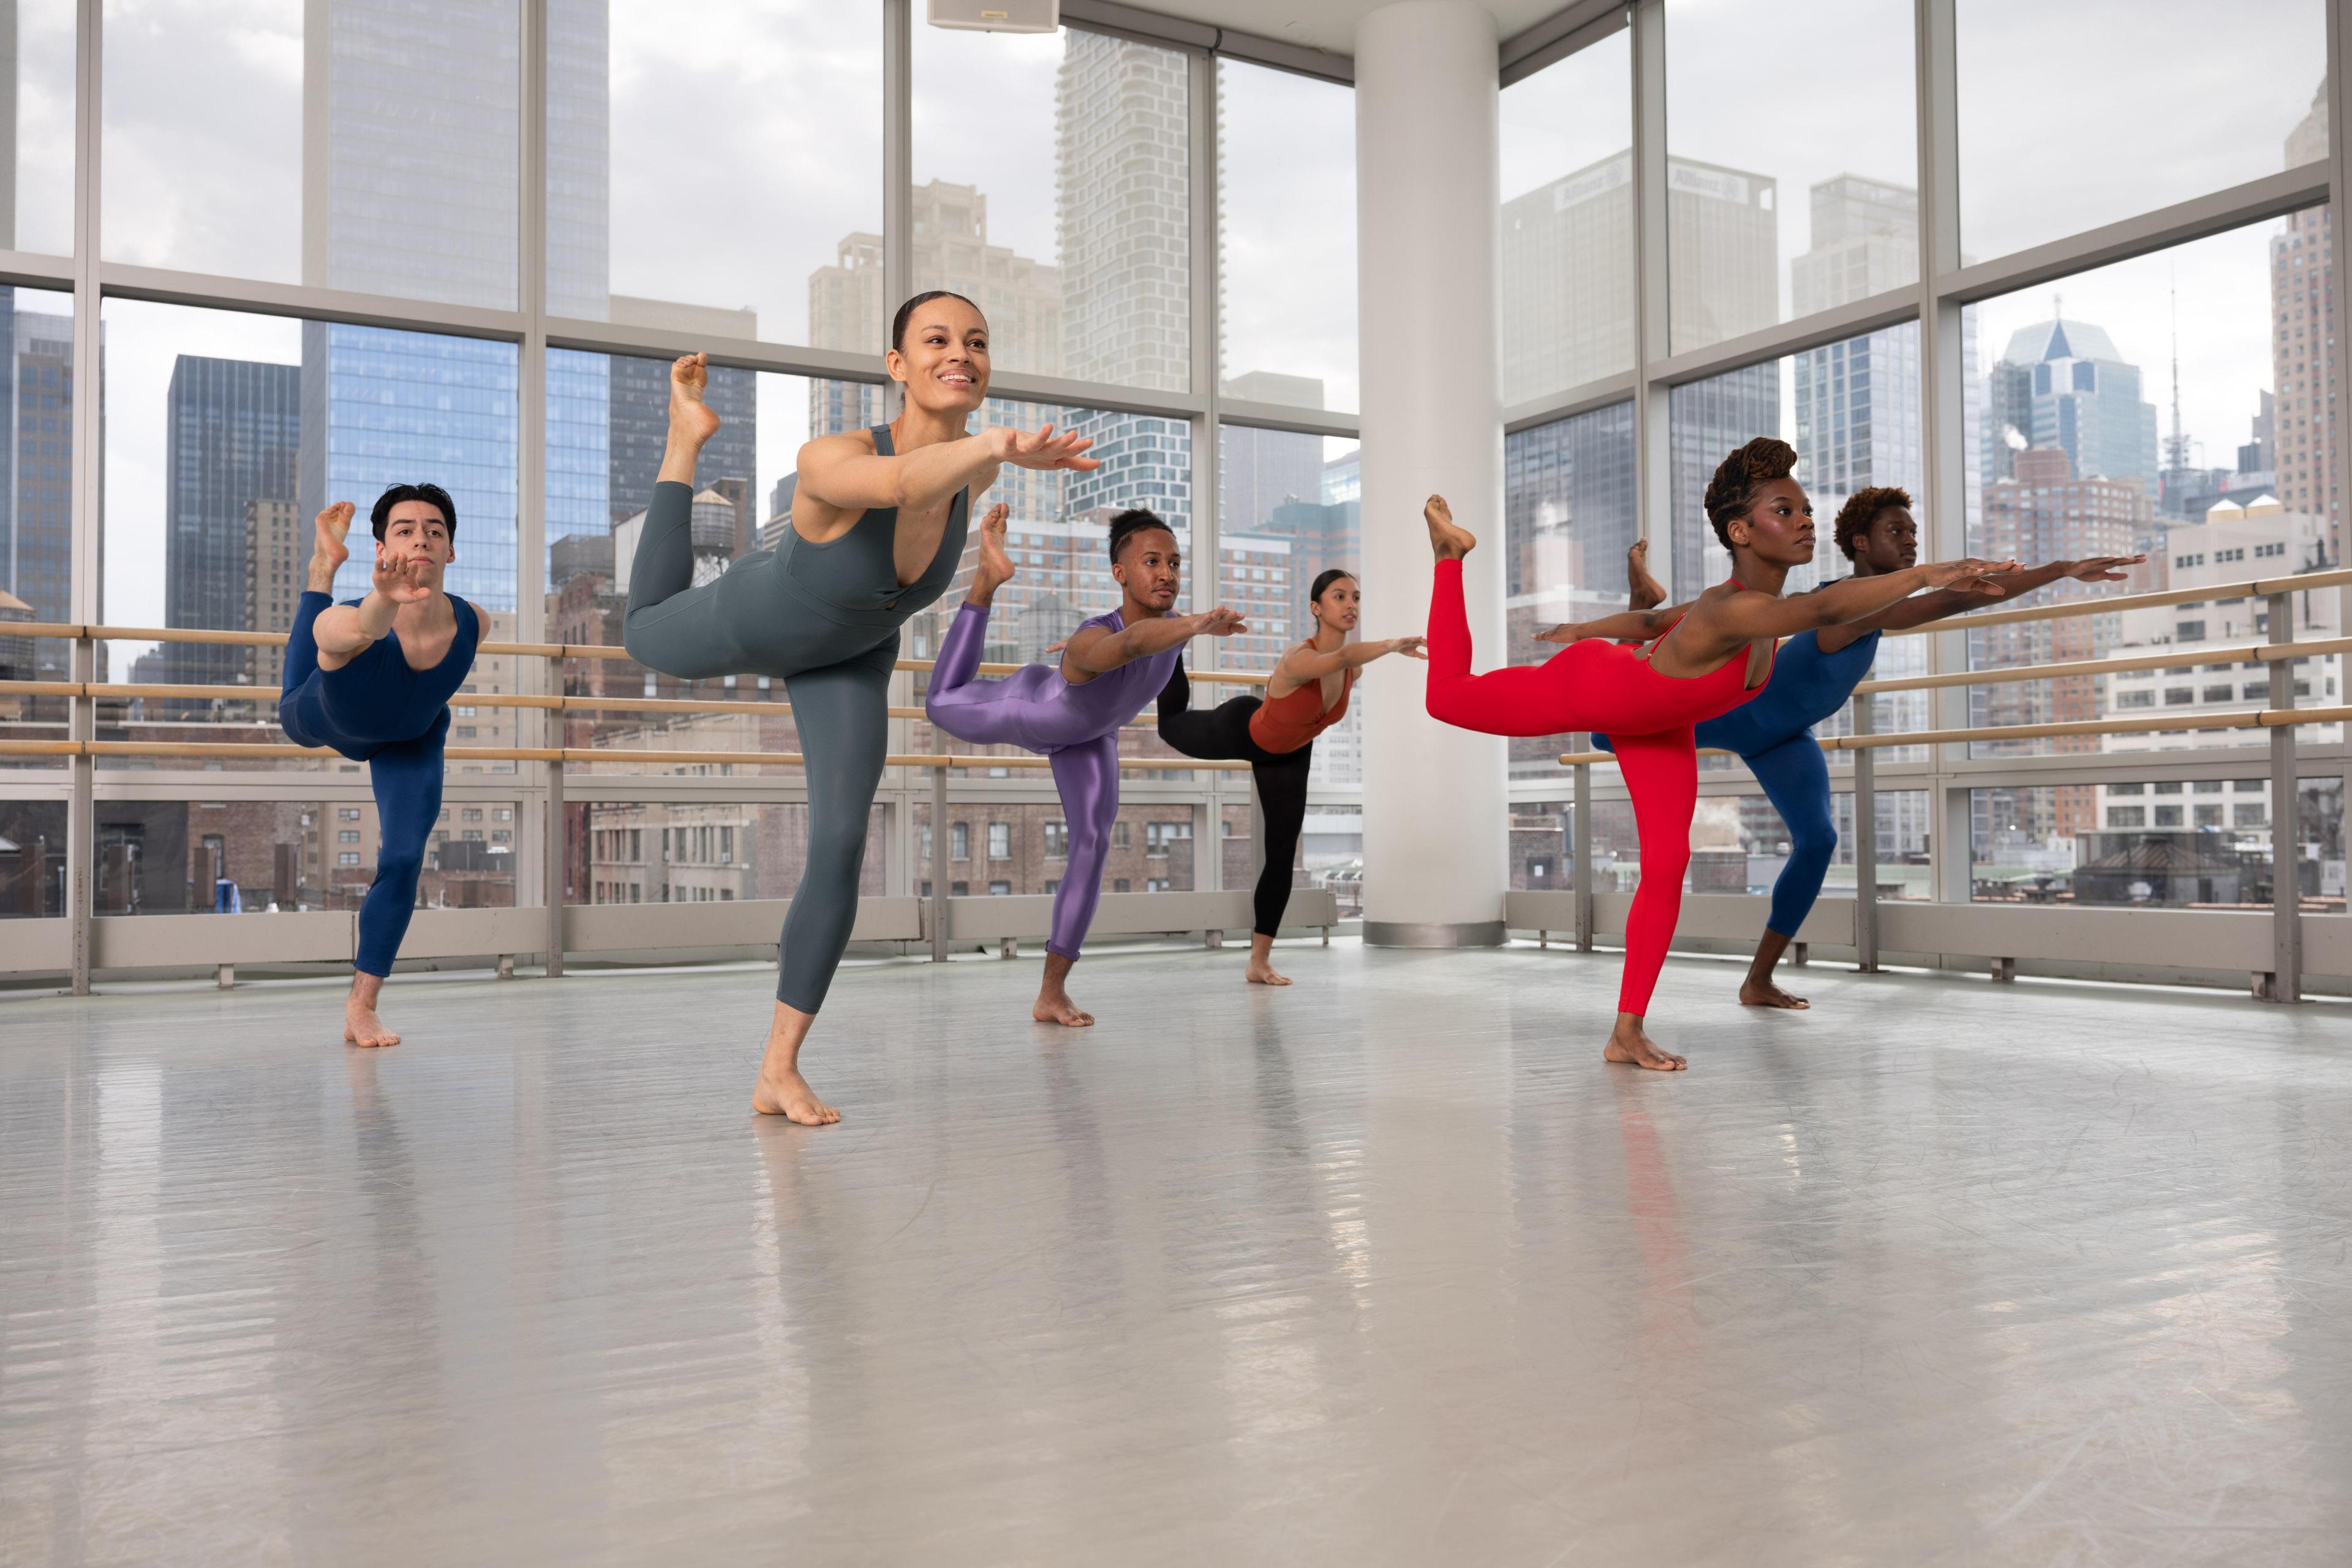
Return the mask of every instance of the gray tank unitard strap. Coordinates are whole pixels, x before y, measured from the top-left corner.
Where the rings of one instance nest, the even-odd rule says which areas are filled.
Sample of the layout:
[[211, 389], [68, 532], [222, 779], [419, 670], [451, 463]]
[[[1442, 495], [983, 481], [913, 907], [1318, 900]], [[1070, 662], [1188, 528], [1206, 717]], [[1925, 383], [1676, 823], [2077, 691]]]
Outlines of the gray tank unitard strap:
[[[904, 621], [944, 595], [961, 562], [969, 524], [970, 493], [956, 494], [937, 551], [926, 570], [910, 584], [897, 582], [895, 508], [871, 508], [840, 538], [813, 544], [787, 527], [777, 550], [751, 552], [702, 586], [692, 586], [691, 486], [657, 481], [633, 560], [624, 637], [629, 656], [646, 668], [686, 680], [757, 674], [784, 680], [803, 756], [808, 799], [808, 858], [782, 932], [778, 1000], [803, 1012], [818, 1012], [855, 923], [868, 820], [887, 754], [888, 688]], [[871, 430], [877, 456], [896, 455], [887, 425]]]

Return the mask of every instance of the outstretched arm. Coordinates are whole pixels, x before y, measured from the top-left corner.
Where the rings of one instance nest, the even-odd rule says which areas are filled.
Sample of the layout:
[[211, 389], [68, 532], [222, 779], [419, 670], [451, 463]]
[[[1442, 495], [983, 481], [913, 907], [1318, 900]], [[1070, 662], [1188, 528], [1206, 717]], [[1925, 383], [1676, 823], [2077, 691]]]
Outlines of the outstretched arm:
[[1062, 673], [1075, 685], [1130, 663], [1173, 648], [1199, 635], [1224, 637], [1247, 630], [1241, 615], [1223, 606], [1194, 616], [1153, 617], [1115, 633], [1104, 626], [1085, 627], [1069, 638], [1063, 653]]
[[1972, 558], [1925, 564], [1881, 575], [1847, 577], [1808, 593], [1782, 597], [1745, 590], [1703, 597], [1695, 604], [1689, 617], [1702, 642], [1712, 645], [1713, 657], [1761, 637], [1782, 637], [1859, 620], [1885, 609], [1925, 589], [1950, 588], [1981, 597], [1990, 592], [1994, 577], [2017, 571], [2014, 561], [1996, 562]]
[[312, 627], [322, 671], [342, 668], [390, 631], [400, 605], [429, 600], [435, 591], [425, 580], [432, 563], [418, 559], [394, 559], [379, 545], [370, 591], [357, 605], [331, 605], [319, 615]]
[[821, 437], [803, 445], [797, 462], [802, 483], [813, 497], [846, 511], [888, 507], [921, 510], [940, 504], [966, 487], [983, 492], [1004, 464], [1028, 468], [1089, 470], [1100, 467], [1100, 460], [1084, 455], [1092, 440], [1068, 434], [1055, 435], [1051, 424], [1034, 432], [996, 426], [961, 439], [925, 446], [907, 454], [884, 457], [869, 451], [856, 437], [844, 434]]
[[1426, 660], [1426, 638], [1417, 635], [1387, 639], [1357, 641], [1326, 653], [1305, 644], [1290, 651], [1278, 662], [1273, 676], [1297, 687], [1343, 670], [1359, 668], [1390, 654], [1398, 654]]
[[1622, 611], [1584, 623], [1564, 623], [1535, 635], [1536, 641], [1564, 644], [1594, 638], [1644, 642], [1653, 641], [1664, 635], [1691, 609], [1691, 603], [1654, 608]]
[[2028, 570], [1990, 575], [1989, 590], [1980, 593], [1948, 588], [1908, 597], [1877, 614], [1820, 631], [1816, 639], [1822, 652], [1835, 652], [1874, 630], [1898, 630], [1929, 623], [1986, 605], [1988, 602], [2013, 598], [2062, 579], [2093, 582], [2123, 581], [2127, 575], [2127, 567], [2145, 562], [2145, 554], [2053, 562]]

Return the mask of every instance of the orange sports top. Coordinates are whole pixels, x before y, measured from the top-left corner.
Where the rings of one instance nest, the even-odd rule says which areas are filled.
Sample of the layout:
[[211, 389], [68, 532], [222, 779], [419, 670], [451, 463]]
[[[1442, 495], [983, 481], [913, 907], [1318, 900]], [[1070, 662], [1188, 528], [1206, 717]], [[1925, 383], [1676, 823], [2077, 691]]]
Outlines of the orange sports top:
[[1357, 670], [1345, 670], [1340, 698], [1327, 712], [1321, 709], [1321, 679], [1310, 681], [1280, 699], [1267, 698], [1250, 717], [1248, 730], [1251, 740], [1265, 752], [1278, 755], [1295, 752], [1311, 743], [1318, 735], [1345, 716]]

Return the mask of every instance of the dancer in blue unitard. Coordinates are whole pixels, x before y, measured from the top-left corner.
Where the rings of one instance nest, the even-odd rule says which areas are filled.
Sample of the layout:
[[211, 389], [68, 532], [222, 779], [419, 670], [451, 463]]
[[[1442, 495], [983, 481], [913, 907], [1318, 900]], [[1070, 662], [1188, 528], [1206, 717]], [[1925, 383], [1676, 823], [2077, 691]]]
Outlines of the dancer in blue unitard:
[[[1804, 1009], [1810, 1003], [1774, 984], [1774, 969], [1816, 900], [1837, 844], [1827, 764], [1811, 727], [1840, 711], [1873, 666], [1882, 633], [1923, 625], [2059, 581], [2113, 582], [2147, 557], [2137, 555], [2055, 562], [1990, 578], [1990, 594], [1942, 590], [1916, 595], [1864, 620], [1798, 635], [1782, 644], [1766, 689], [1748, 703], [1696, 726], [1696, 745], [1740, 754], [1789, 829], [1790, 852], [1774, 888], [1767, 926], [1739, 994], [1743, 1005]], [[1907, 492], [1895, 487], [1869, 487], [1849, 497], [1833, 522], [1838, 547], [1853, 564], [1855, 576], [1874, 576], [1906, 569], [1916, 563], [1918, 530]], [[1637, 543], [1629, 554], [1632, 611], [1593, 622], [1556, 627], [1538, 640], [1569, 642], [1593, 636], [1653, 640], [1679, 619], [1685, 606], [1657, 608], [1665, 594], [1645, 569], [1646, 543]], [[1607, 737], [1595, 734], [1594, 745], [1610, 750]]]
[[971, 506], [1006, 464], [1040, 470], [1097, 468], [1087, 438], [994, 426], [967, 434], [968, 420], [987, 400], [991, 364], [987, 321], [963, 296], [934, 289], [908, 300], [893, 320], [884, 366], [904, 391], [904, 407], [892, 423], [814, 438], [800, 449], [791, 518], [775, 549], [750, 552], [711, 580], [696, 584], [689, 522], [698, 454], [720, 425], [705, 400], [707, 356], [686, 354], [672, 364], [668, 437], [634, 561], [623, 636], [629, 656], [646, 667], [688, 681], [753, 674], [784, 681], [803, 754], [808, 798], [807, 860], [782, 931], [776, 1003], [752, 1101], [755, 1110], [811, 1126], [835, 1123], [840, 1114], [818, 1098], [798, 1068], [798, 1057], [853, 931], [871, 808], [887, 757], [889, 686], [903, 623], [948, 590], [962, 556]]
[[301, 745], [328, 747], [368, 765], [378, 810], [379, 845], [376, 873], [360, 910], [353, 983], [346, 1002], [346, 1041], [358, 1047], [383, 1047], [400, 1041], [378, 1017], [377, 1002], [412, 916], [427, 840], [439, 816], [449, 700], [469, 675], [481, 630], [478, 612], [441, 586], [446, 567], [454, 558], [455, 506], [439, 486], [403, 484], [385, 489], [371, 511], [376, 546], [370, 593], [341, 605], [331, 602], [334, 576], [350, 553], [344, 542], [356, 510], [350, 502], [336, 502], [318, 516], [307, 590], [299, 598], [284, 662], [279, 719], [287, 735]]
[[1055, 897], [1044, 978], [1032, 1016], [1039, 1022], [1087, 1027], [1095, 1020], [1072, 1002], [1066, 985], [1099, 900], [1102, 872], [1118, 803], [1118, 730], [1157, 698], [1192, 637], [1233, 635], [1247, 630], [1238, 614], [1222, 607], [1185, 617], [1169, 615], [1180, 588], [1181, 555], [1176, 537], [1164, 520], [1144, 509], [1121, 512], [1109, 522], [1108, 547], [1112, 574], [1124, 594], [1118, 610], [1084, 621], [1064, 645], [1059, 665], [1031, 664], [1004, 679], [975, 679], [994, 593], [1016, 573], [1003, 547], [1008, 509], [1000, 503], [983, 520], [973, 583], [941, 645], [926, 700], [927, 717], [941, 731], [974, 744], [1016, 744], [1049, 756], [1069, 834], [1066, 868]]

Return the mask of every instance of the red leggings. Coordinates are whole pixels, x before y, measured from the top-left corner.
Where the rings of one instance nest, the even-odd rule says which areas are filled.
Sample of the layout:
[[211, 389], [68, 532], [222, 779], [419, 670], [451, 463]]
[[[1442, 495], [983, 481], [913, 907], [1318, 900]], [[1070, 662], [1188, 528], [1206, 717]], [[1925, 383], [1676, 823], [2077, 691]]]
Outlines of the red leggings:
[[1641, 875], [1628, 919], [1619, 1011], [1644, 1016], [1676, 925], [1690, 852], [1690, 829], [1697, 794], [1694, 723], [1735, 706], [1745, 695], [1746, 658], [1733, 660], [1729, 702], [1717, 675], [1685, 680], [1659, 675], [1628, 647], [1595, 639], [1571, 644], [1541, 666], [1505, 668], [1475, 676], [1459, 560], [1439, 562], [1428, 625], [1427, 710], [1440, 721], [1480, 732], [1519, 738], [1593, 730], [1609, 734], [1633, 804], [1641, 848]]

